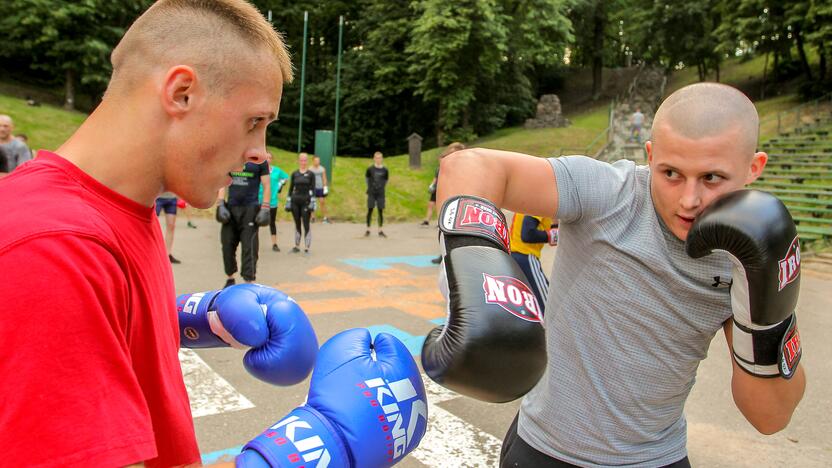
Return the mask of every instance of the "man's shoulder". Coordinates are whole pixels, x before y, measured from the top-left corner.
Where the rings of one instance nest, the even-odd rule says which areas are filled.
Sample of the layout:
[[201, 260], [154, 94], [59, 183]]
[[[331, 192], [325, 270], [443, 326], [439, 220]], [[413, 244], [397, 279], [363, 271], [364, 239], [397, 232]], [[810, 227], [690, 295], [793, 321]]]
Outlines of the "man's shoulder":
[[0, 185], [0, 211], [4, 214], [0, 219], [0, 230], [3, 234], [0, 244], [0, 250], [24, 239], [47, 235], [76, 235], [95, 238], [105, 243], [109, 243], [113, 236], [113, 230], [104, 215], [95, 205], [96, 199], [92, 196], [77, 182], [53, 168], [30, 165], [4, 179]]

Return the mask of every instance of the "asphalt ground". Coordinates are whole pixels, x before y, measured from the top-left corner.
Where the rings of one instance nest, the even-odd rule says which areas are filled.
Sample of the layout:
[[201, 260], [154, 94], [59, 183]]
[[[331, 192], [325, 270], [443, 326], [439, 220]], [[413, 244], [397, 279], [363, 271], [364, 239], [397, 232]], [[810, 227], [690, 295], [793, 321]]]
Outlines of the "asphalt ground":
[[[416, 355], [426, 334], [444, 318], [444, 304], [436, 285], [437, 267], [428, 261], [437, 253], [436, 230], [413, 223], [385, 225], [386, 238], [377, 237], [375, 226], [367, 238], [363, 224], [312, 224], [313, 239], [311, 253], [291, 253], [294, 226], [284, 220], [278, 224], [280, 252], [272, 252], [267, 228], [261, 228], [257, 282], [281, 289], [295, 298], [308, 314], [321, 343], [338, 332], [352, 327], [368, 327], [373, 333], [390, 332], [400, 337]], [[804, 267], [798, 316], [804, 352], [803, 364], [808, 376], [807, 391], [788, 428], [770, 437], [758, 434], [734, 407], [730, 391], [730, 358], [722, 332], [715, 336], [708, 357], [700, 366], [695, 385], [686, 406], [689, 457], [694, 466], [723, 467], [832, 466], [832, 408], [830, 404], [832, 341], [832, 275]], [[304, 401], [309, 380], [292, 387], [277, 387], [255, 380], [242, 366], [243, 351], [228, 348], [181, 352], [201, 452], [206, 463], [231, 459], [239, 447]], [[505, 404], [487, 404], [441, 389], [423, 375], [429, 392], [430, 418], [428, 433], [418, 449], [398, 465], [405, 467], [497, 466], [500, 443], [519, 406], [519, 401]], [[198, 229], [186, 229], [184, 219], [178, 219], [173, 254], [184, 263], [174, 266], [177, 294], [221, 288], [225, 281], [219, 239], [219, 225], [210, 219], [193, 219]], [[541, 261], [549, 273], [556, 248], [546, 247]]]

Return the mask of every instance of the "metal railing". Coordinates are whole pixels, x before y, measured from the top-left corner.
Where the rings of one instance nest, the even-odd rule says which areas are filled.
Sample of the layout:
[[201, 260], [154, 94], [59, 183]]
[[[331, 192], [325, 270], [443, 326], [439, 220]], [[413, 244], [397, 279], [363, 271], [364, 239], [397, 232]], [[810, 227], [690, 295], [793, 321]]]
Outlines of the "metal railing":
[[788, 110], [779, 112], [760, 121], [760, 134], [762, 140], [766, 140], [797, 130], [809, 129], [824, 123], [824, 118], [829, 119], [832, 115], [832, 93], [827, 93], [826, 95], [808, 102], [803, 103]]

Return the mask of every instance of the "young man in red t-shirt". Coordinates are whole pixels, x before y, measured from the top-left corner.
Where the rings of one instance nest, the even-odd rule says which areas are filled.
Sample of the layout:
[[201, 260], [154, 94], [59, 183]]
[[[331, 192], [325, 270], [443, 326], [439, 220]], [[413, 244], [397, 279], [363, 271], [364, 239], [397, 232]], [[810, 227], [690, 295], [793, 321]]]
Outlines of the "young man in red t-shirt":
[[[242, 466], [294, 466], [294, 461], [330, 460], [330, 466], [394, 464], [417, 446], [426, 428], [426, 398], [417, 367], [405, 346], [387, 334], [371, 340], [368, 330], [351, 330], [335, 336], [318, 351], [317, 339], [308, 320], [294, 300], [271, 288], [249, 284], [175, 298], [173, 276], [152, 203], [161, 192], [170, 190], [198, 209], [210, 207], [218, 190], [230, 182], [229, 172], [266, 159], [265, 128], [277, 116], [283, 83], [292, 80], [291, 62], [282, 39], [256, 9], [244, 0], [160, 0], [134, 22], [112, 54], [113, 75], [102, 103], [55, 153], [43, 152], [0, 183], [0, 269], [7, 277], [0, 285], [4, 305], [0, 315], [0, 446], [4, 450], [2, 466], [173, 466], [198, 464], [200, 460], [187, 396], [177, 356], [178, 347], [246, 346], [245, 367], [256, 377], [277, 385], [294, 385], [313, 373], [307, 402], [247, 444], [236, 462]], [[385, 421], [400, 417], [413, 422], [392, 453]], [[383, 413], [397, 402], [400, 414]]]

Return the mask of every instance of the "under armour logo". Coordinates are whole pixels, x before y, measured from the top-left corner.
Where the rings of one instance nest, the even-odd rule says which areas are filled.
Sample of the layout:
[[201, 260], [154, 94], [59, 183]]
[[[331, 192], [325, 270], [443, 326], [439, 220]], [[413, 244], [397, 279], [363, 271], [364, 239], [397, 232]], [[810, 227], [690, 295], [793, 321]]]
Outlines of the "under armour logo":
[[720, 276], [715, 276], [713, 277], [714, 281], [714, 283], [710, 285], [715, 288], [730, 288], [732, 284], [732, 281], [723, 281]]

